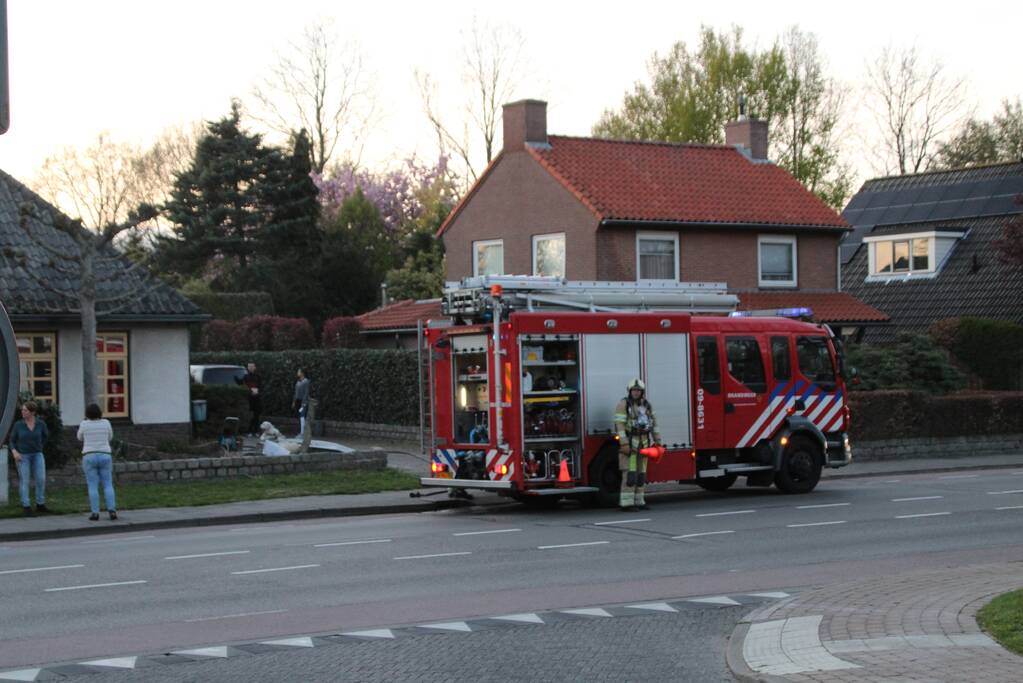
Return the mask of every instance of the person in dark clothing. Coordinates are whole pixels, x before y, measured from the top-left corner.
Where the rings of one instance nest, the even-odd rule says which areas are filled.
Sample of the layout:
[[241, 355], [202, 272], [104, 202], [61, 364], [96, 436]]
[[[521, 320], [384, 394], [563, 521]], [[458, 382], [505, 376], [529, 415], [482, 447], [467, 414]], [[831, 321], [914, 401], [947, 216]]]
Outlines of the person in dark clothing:
[[48, 513], [45, 503], [46, 468], [43, 452], [43, 447], [49, 436], [46, 424], [41, 418], [37, 417], [38, 405], [32, 401], [26, 401], [21, 408], [21, 419], [13, 427], [10, 438], [11, 451], [17, 466], [19, 481], [19, 492], [25, 516], [33, 516], [30, 498], [30, 476], [35, 478], [36, 513]]
[[307, 378], [303, 368], [299, 368], [296, 373], [297, 379], [293, 399], [293, 404], [299, 418], [300, 426], [299, 434], [297, 438], [303, 438], [308, 410], [308, 404], [310, 393], [310, 380]]
[[251, 437], [258, 435], [260, 431], [262, 405], [261, 407], [261, 389], [262, 381], [260, 376], [256, 370], [256, 366], [254, 362], [247, 363], [247, 372], [240, 380], [236, 378], [236, 382], [247, 387], [248, 391], [248, 402], [250, 413], [250, 418], [247, 430], [247, 435]]

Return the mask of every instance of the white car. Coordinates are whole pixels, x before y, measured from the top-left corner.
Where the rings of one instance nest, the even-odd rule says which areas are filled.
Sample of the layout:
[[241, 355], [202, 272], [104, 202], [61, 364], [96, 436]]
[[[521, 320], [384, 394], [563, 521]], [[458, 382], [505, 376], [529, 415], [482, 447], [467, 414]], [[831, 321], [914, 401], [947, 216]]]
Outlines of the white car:
[[239, 382], [246, 373], [245, 367], [234, 365], [189, 365], [192, 381], [200, 384], [211, 385], [233, 385]]

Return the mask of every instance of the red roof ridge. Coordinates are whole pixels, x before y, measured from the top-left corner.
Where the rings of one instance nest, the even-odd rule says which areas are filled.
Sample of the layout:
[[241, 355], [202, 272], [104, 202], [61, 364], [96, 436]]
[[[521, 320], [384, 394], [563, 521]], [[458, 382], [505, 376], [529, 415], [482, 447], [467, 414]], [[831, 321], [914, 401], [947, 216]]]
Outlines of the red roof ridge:
[[[710, 143], [684, 142], [675, 142], [651, 140], [636, 140], [621, 138], [613, 138], [561, 135], [548, 135], [548, 139], [561, 139], [591, 142], [668, 147], [709, 149], [735, 152], [741, 154], [734, 145]], [[774, 164], [769, 160], [763, 160], [764, 162]]]

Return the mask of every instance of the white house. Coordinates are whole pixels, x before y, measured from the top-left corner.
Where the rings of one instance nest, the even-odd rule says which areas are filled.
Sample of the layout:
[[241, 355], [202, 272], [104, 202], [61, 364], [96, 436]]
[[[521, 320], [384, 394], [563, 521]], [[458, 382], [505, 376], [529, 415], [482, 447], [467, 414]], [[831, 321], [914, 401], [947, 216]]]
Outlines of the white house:
[[[188, 324], [208, 319], [194, 304], [164, 283], [154, 283], [144, 272], [128, 270], [132, 262], [111, 252], [98, 270], [100, 296], [108, 300], [129, 293], [116, 303], [97, 305], [97, 361], [99, 399], [105, 415], [111, 419], [119, 436], [138, 442], [167, 437], [187, 437], [189, 426], [189, 345]], [[76, 425], [84, 416], [80, 315], [75, 309], [77, 302], [57, 292], [75, 291], [77, 276], [51, 254], [55, 251], [66, 253], [75, 251], [74, 241], [52, 224], [59, 211], [17, 180], [0, 170], [0, 299], [9, 315], [16, 334], [22, 391], [30, 391], [38, 401], [58, 403], [66, 425]], [[19, 223], [28, 220], [27, 230]]]

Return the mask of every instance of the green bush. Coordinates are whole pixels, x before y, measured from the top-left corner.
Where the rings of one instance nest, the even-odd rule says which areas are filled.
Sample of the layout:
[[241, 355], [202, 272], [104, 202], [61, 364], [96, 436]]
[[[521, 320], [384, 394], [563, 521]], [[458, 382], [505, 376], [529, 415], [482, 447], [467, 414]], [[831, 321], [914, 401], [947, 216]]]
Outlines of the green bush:
[[199, 435], [208, 438], [219, 437], [225, 418], [230, 416], [239, 418], [239, 431], [247, 425], [248, 417], [247, 388], [239, 385], [206, 385], [191, 383], [191, 400], [207, 400], [207, 418], [205, 422], [196, 424], [196, 428]]
[[311, 397], [319, 400], [318, 416], [331, 420], [404, 425], [418, 425], [419, 404], [417, 357], [414, 352], [395, 350], [353, 349], [304, 350], [306, 351], [193, 353], [190, 361], [195, 364], [228, 364], [243, 365], [250, 360], [255, 362], [263, 381], [262, 395], [263, 413], [269, 416], [291, 416], [296, 370], [302, 367], [311, 381]]
[[854, 442], [879, 440], [938, 437], [968, 437], [998, 435], [1011, 435], [1023, 433], [1023, 392], [985, 393], [960, 393], [944, 396], [936, 396], [914, 391], [872, 391], [852, 393], [849, 405], [852, 417], [850, 432]]
[[852, 345], [848, 347], [847, 366], [854, 367], [859, 371], [860, 383], [851, 387], [856, 390], [869, 391], [896, 389], [916, 390], [934, 394], [942, 394], [961, 388], [964, 382], [961, 374], [952, 364], [945, 353], [926, 336], [901, 333], [894, 345], [886, 346], [864, 345]]
[[991, 319], [965, 318], [938, 321], [931, 326], [930, 333], [936, 342], [948, 349], [958, 362], [981, 381], [983, 388], [993, 390], [1017, 390], [1023, 388], [1023, 326], [1005, 321]]
[[329, 318], [324, 324], [321, 343], [322, 348], [362, 348], [366, 343], [361, 333], [362, 324], [356, 317], [346, 316]]

